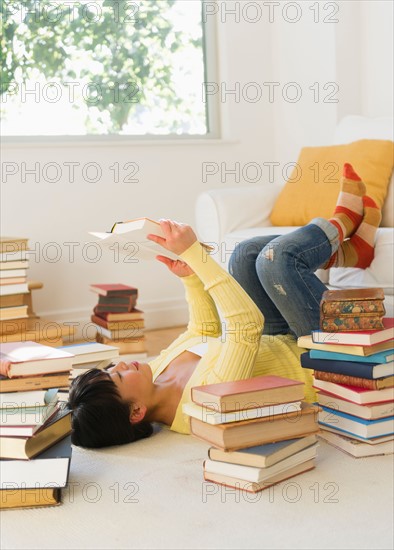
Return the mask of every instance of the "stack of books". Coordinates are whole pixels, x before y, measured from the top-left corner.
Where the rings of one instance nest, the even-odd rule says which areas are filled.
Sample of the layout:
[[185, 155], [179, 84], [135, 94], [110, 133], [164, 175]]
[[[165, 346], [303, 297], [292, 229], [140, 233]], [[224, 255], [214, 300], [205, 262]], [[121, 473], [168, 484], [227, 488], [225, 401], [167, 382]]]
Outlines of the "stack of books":
[[70, 413], [59, 400], [58, 387], [68, 383], [73, 357], [70, 353], [31, 341], [15, 343], [1, 344], [0, 377], [0, 412], [1, 416], [0, 435], [0, 508], [35, 507], [55, 505], [61, 503], [61, 490], [67, 485], [71, 456], [71, 440], [68, 436], [71, 431], [71, 420]]
[[2, 334], [5, 329], [8, 321], [14, 321], [13, 326], [19, 326], [22, 320], [28, 319], [28, 307], [25, 301], [25, 294], [29, 293], [27, 281], [27, 271], [29, 263], [27, 258], [28, 238], [20, 238], [2, 237], [0, 240], [0, 330]]
[[[319, 414], [319, 423], [322, 429], [320, 437], [355, 457], [362, 457], [394, 453], [394, 318], [382, 318], [382, 328], [373, 330], [341, 330], [345, 325], [336, 324], [339, 328], [334, 332], [316, 330], [309, 336], [303, 336], [298, 339], [298, 345], [310, 351], [301, 355], [301, 365], [314, 371], [314, 386], [318, 392], [318, 403], [322, 410]], [[359, 301], [355, 291], [349, 301], [349, 308]], [[377, 289], [362, 289], [368, 291]]]
[[144, 334], [144, 312], [136, 308], [138, 293], [137, 288], [122, 284], [91, 284], [90, 289], [99, 295], [98, 302], [94, 308], [91, 319], [97, 330], [96, 338], [97, 342], [117, 347], [120, 354], [132, 355], [134, 359], [143, 359], [147, 357], [146, 342], [146, 338]]
[[192, 435], [207, 442], [212, 445], [208, 452], [208, 458], [204, 463], [204, 480], [255, 493], [279, 482], [314, 468], [317, 444], [315, 435], [318, 431], [317, 414], [319, 408], [304, 402], [304, 386], [302, 382], [275, 376], [261, 376], [250, 379], [195, 387], [191, 391], [192, 403], [183, 405], [183, 412], [190, 417], [190, 428]]

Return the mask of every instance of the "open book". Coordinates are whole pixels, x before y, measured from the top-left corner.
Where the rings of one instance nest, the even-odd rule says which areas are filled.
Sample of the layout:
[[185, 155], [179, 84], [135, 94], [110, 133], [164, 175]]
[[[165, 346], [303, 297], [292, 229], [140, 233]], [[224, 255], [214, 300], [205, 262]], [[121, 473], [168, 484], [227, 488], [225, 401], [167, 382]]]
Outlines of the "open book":
[[[126, 256], [125, 261], [133, 263], [140, 259], [145, 260], [152, 260], [158, 255], [163, 255], [173, 259], [178, 259], [177, 255], [165, 249], [156, 243], [147, 239], [147, 234], [153, 234], [164, 237], [164, 234], [159, 223], [148, 218], [144, 217], [135, 219], [130, 221], [115, 223], [110, 232], [89, 232], [89, 234], [99, 239], [100, 243], [114, 251], [115, 257], [118, 255]], [[213, 249], [208, 245], [201, 243], [208, 252]]]

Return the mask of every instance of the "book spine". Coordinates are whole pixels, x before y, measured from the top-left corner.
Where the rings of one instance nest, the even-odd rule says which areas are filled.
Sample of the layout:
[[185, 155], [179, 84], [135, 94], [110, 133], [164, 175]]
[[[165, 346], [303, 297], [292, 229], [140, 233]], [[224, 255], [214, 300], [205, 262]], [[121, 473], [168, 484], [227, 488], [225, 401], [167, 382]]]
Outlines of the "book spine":
[[379, 389], [378, 385], [376, 380], [372, 380], [359, 377], [355, 377], [341, 374], [326, 372], [318, 371], [314, 371], [314, 376], [316, 379], [325, 381], [337, 384], [341, 384], [345, 385], [354, 386], [370, 390], [375, 390]]
[[326, 317], [320, 317], [320, 329], [325, 332], [343, 332], [365, 330], [377, 330], [384, 329], [383, 318], [382, 316], [356, 315], [358, 316]]
[[377, 299], [373, 299], [369, 300], [329, 301], [323, 301], [321, 305], [321, 313], [332, 316], [348, 314], [348, 315], [371, 314], [378, 314], [383, 316], [386, 312], [383, 300]]
[[374, 371], [375, 363], [365, 363], [367, 362], [360, 363], [343, 360], [338, 360], [316, 359], [311, 358], [309, 353], [303, 353], [300, 357], [302, 367], [318, 371], [363, 378], [370, 379], [374, 379]]

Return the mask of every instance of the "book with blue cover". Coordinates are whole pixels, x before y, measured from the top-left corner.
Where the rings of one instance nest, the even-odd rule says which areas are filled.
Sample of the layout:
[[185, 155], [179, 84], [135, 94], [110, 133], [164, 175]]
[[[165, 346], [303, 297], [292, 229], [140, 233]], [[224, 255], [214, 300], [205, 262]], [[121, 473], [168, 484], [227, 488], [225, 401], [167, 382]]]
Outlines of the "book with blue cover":
[[320, 405], [321, 409], [318, 414], [319, 425], [328, 426], [337, 430], [366, 439], [386, 436], [390, 436], [394, 434], [394, 416], [370, 420], [351, 415], [341, 411], [333, 409]]
[[376, 379], [394, 375], [394, 361], [380, 364], [372, 362], [362, 362], [358, 363], [350, 361], [342, 360], [337, 361], [324, 359], [312, 359], [309, 352], [301, 354], [300, 358], [302, 367], [312, 370], [346, 375], [349, 376], [370, 379]]
[[208, 452], [209, 459], [229, 463], [255, 467], [264, 468], [271, 466], [300, 451], [315, 444], [317, 440], [316, 435], [309, 435], [309, 436], [255, 446], [249, 447], [234, 452], [224, 451], [211, 446]]
[[364, 363], [370, 363], [381, 364], [388, 363], [394, 361], [394, 349], [391, 349], [366, 356], [355, 355], [336, 352], [319, 350], [315, 349], [311, 349], [309, 353], [311, 359], [322, 359], [334, 361], [344, 361]]

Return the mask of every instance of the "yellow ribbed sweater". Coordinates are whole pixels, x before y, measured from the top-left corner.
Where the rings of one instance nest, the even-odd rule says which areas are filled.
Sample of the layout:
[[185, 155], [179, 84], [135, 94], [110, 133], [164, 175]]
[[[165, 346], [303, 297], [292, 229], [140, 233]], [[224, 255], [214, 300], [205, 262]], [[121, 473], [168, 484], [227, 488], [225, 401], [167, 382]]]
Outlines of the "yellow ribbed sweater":
[[[254, 376], [273, 374], [302, 381], [305, 385], [305, 393], [307, 401], [314, 401], [316, 396], [312, 387], [312, 378], [311, 371], [300, 366], [299, 356], [304, 350], [297, 346], [295, 338], [289, 335], [271, 336], [261, 334], [265, 318], [251, 299], [238, 283], [206, 253], [200, 243], [196, 242], [180, 256], [193, 270], [195, 274], [181, 279], [184, 285], [189, 309], [189, 321], [186, 331], [182, 334], [154, 360], [150, 363], [154, 380], [162, 373], [172, 360], [185, 350], [199, 343], [208, 342], [208, 349], [197, 365], [194, 372], [185, 387], [171, 429], [180, 433], [190, 433], [188, 416], [183, 414], [182, 409], [183, 404], [191, 401], [191, 388], [195, 386], [249, 378]], [[218, 308], [224, 320], [220, 320]]]

